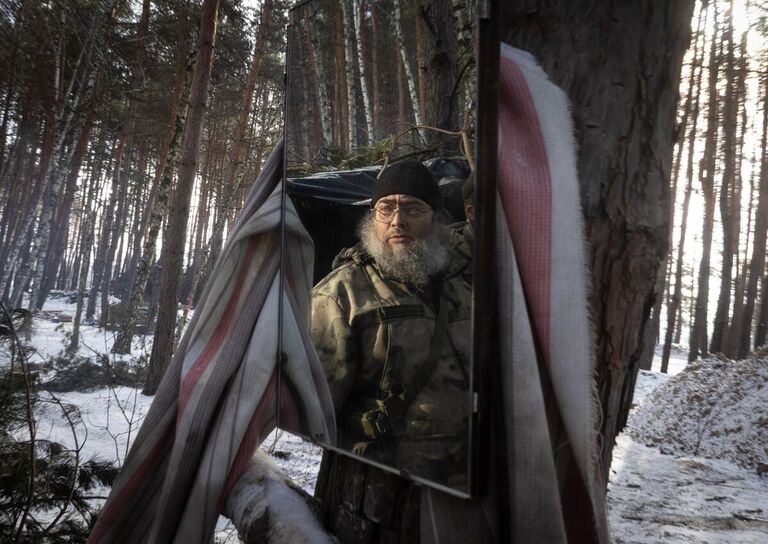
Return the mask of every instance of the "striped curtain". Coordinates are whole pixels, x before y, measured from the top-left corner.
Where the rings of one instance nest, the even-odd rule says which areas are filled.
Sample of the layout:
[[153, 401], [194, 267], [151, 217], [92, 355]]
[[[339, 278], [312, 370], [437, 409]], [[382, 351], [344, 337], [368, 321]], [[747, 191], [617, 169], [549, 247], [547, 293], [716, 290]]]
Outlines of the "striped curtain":
[[[281, 425], [328, 442], [334, 442], [335, 425], [331, 398], [308, 334], [313, 247], [295, 212], [289, 205], [284, 232], [281, 228], [281, 187], [283, 143], [272, 151], [250, 193], [208, 281], [194, 315], [178, 347], [88, 542], [176, 543], [209, 543], [229, 492], [244, 471], [258, 445], [276, 425], [279, 398]], [[286, 363], [278, 375], [278, 323], [282, 314]], [[284, 260], [285, 287], [281, 294], [280, 257]], [[281, 254], [281, 238], [287, 241]]]

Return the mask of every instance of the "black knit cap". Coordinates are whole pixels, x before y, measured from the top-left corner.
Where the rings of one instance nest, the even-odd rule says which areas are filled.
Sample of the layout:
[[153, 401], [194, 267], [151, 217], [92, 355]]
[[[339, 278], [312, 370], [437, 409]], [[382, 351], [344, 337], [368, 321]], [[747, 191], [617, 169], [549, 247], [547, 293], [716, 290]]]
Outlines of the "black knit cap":
[[378, 200], [383, 197], [394, 194], [403, 194], [416, 197], [427, 203], [433, 210], [438, 208], [440, 204], [440, 194], [437, 181], [427, 168], [421, 162], [414, 160], [402, 160], [387, 167], [381, 174], [374, 187], [371, 202], [372, 209]]

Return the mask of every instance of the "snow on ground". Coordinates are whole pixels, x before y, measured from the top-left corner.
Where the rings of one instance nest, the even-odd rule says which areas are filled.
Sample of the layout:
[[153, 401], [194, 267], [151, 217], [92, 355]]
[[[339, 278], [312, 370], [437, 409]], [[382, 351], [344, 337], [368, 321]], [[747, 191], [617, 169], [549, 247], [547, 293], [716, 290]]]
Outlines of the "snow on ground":
[[[672, 353], [667, 374], [660, 374], [661, 353], [658, 349], [651, 371], [639, 371], [627, 432], [619, 436], [614, 453], [607, 499], [611, 531], [617, 544], [684, 543], [721, 543], [754, 544], [768, 542], [768, 475], [758, 476], [753, 463], [768, 460], [768, 358], [737, 362], [703, 361], [686, 366], [686, 353], [678, 347]], [[73, 447], [76, 441], [58, 403], [79, 408], [72, 416], [82, 460], [94, 456], [121, 464], [152, 399], [141, 394], [139, 389], [124, 386], [57, 393], [57, 402], [47, 393], [42, 393], [37, 415], [37, 436]], [[46, 379], [57, 375], [49, 359], [61, 354], [72, 326], [58, 318], [59, 314], [74, 315], [74, 305], [61, 298], [49, 300], [40, 316], [35, 317], [24, 341], [36, 349], [29, 359], [45, 372]], [[308, 493], [313, 493], [322, 449], [286, 432], [272, 433], [262, 445], [276, 463]], [[79, 356], [95, 358], [109, 353], [114, 334], [83, 324]], [[220, 518], [215, 542], [239, 542], [236, 533], [226, 519]], [[150, 353], [151, 337], [136, 337], [131, 358]], [[0, 352], [0, 364], [8, 361], [8, 351]]]
[[684, 372], [672, 378], [648, 396], [629, 424], [629, 432], [633, 439], [646, 445], [659, 447], [664, 453], [683, 455], [698, 455], [709, 458], [729, 460], [744, 468], [754, 470], [758, 462], [768, 463], [768, 357], [752, 357], [738, 361], [723, 361], [711, 359], [691, 363]]
[[768, 478], [757, 474], [755, 463], [760, 459], [768, 463], [768, 418], [765, 413], [768, 406], [768, 359], [753, 359], [743, 361], [698, 361], [682, 368], [669, 364], [677, 373], [672, 377], [653, 372], [640, 371], [627, 430], [618, 439], [613, 455], [608, 496], [609, 517], [613, 536], [617, 543], [718, 543], [755, 544], [768, 542]]

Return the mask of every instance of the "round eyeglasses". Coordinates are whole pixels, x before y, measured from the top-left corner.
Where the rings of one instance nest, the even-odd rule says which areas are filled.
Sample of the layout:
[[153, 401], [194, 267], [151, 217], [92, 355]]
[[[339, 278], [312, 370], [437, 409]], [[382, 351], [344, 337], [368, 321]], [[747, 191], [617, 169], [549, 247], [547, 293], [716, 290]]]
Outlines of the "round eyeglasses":
[[430, 208], [415, 204], [399, 206], [389, 205], [376, 206], [373, 210], [373, 215], [374, 219], [380, 222], [391, 222], [396, 212], [400, 212], [400, 215], [412, 220], [422, 220], [428, 213], [432, 211]]

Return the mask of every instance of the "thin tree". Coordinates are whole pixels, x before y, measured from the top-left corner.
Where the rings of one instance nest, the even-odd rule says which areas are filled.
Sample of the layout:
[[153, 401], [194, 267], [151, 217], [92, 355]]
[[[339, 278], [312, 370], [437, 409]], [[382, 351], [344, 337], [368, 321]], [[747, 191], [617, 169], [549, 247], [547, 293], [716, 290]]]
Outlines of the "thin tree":
[[138, 320], [138, 309], [143, 299], [145, 289], [155, 257], [157, 240], [166, 210], [174, 173], [180, 150], [187, 113], [187, 98], [192, 80], [194, 57], [190, 57], [188, 64], [186, 57], [186, 47], [189, 34], [189, 15], [186, 7], [181, 7], [179, 14], [179, 39], [177, 43], [176, 62], [175, 90], [172, 102], [169, 127], [160, 155], [154, 188], [154, 193], [149, 200], [149, 216], [146, 223], [147, 227], [138, 267], [130, 292], [124, 318], [112, 349], [114, 353], [126, 354], [130, 352], [131, 344]]
[[[667, 373], [675, 324], [680, 322], [676, 318], [681, 305], [683, 265], [688, 218], [688, 214], [693, 182], [695, 146], [697, 135], [703, 68], [703, 59], [705, 52], [705, 42], [702, 30], [702, 17], [706, 12], [703, 25], [707, 26], [708, 11], [705, 6], [700, 6], [697, 21], [696, 38], [689, 79], [689, 93], [686, 105], [686, 118], [692, 120], [688, 132], [688, 147], [686, 167], [686, 183], [681, 213], [680, 231], [677, 246], [677, 253], [674, 280], [674, 290], [667, 303], [667, 314], [665, 335], [660, 372]], [[674, 225], [672, 211], [670, 217], [670, 227]], [[702, 46], [699, 50], [699, 36], [702, 41]], [[683, 144], [681, 141], [680, 152], [682, 152]], [[669, 206], [674, 209], [674, 202]]]
[[373, 117], [370, 94], [366, 77], [366, 63], [363, 45], [363, 32], [361, 27], [364, 19], [364, 6], [362, 6], [365, 0], [352, 0], [352, 16], [354, 28], [354, 47], [356, 51], [360, 85], [363, 101], [363, 106], [366, 125], [366, 143], [370, 143], [374, 137], [374, 130]]
[[212, 65], [219, 4], [219, 0], [204, 0], [201, 9], [201, 18], [194, 73], [191, 84], [187, 119], [183, 137], [181, 158], [178, 171], [178, 179], [169, 211], [168, 224], [163, 242], [161, 257], [163, 264], [157, 323], [144, 394], [154, 394], [169, 363], [173, 348], [177, 309], [180, 290], [180, 280], [190, 199], [196, 170], [201, 131], [205, 110], [205, 102]]
[[425, 122], [419, 102], [416, 79], [414, 75], [408, 55], [408, 49], [406, 46], [405, 33], [403, 23], [403, 13], [402, 0], [393, 0], [394, 6], [394, 16], [396, 37], [403, 68], [405, 71], [405, 77], [416, 124], [423, 126]]
[[[737, 357], [743, 359], [749, 352], [753, 318], [757, 293], [758, 282], [765, 272], [766, 248], [766, 237], [768, 233], [768, 83], [764, 75], [761, 82], [763, 97], [763, 120], [761, 144], [761, 167], [759, 181], [759, 192], [751, 257], [748, 269], [748, 277], [745, 296], [745, 302], [740, 329]], [[764, 343], [756, 336], [755, 347]], [[766, 295], [764, 290], [763, 299], [765, 300]]]
[[[308, 26], [311, 46], [310, 51], [310, 61], [314, 61], [313, 63], [318, 83], [317, 88], [319, 99], [319, 115], [321, 123], [322, 133], [322, 141], [324, 147], [329, 147], [333, 145], [332, 124], [332, 113], [328, 95], [326, 69], [324, 55], [324, 51], [321, 46], [320, 33], [317, 25], [307, 18], [306, 23]], [[321, 16], [317, 12], [316, 17]]]
[[708, 91], [709, 99], [707, 121], [707, 130], [703, 155], [700, 165], [700, 179], [704, 201], [704, 211], [702, 229], [702, 250], [696, 284], [697, 292], [692, 330], [690, 334], [688, 360], [693, 362], [699, 355], [707, 356], [707, 314], [709, 291], [710, 264], [715, 205], [716, 199], [714, 183], [718, 131], [719, 125], [717, 85], [718, 81], [719, 65], [717, 53], [718, 19], [717, 4], [713, 2], [714, 16], [714, 38], [711, 43], [709, 62], [709, 76]]
[[346, 126], [350, 151], [355, 150], [359, 145], [357, 137], [358, 132], [357, 119], [357, 102], [356, 98], [355, 73], [354, 67], [356, 63], [355, 45], [354, 24], [352, 21], [353, 17], [350, 12], [351, 8], [348, 4], [349, 0], [339, 0], [341, 6], [343, 21], [344, 36], [345, 78], [347, 93], [348, 122]]
[[741, 89], [736, 64], [735, 51], [736, 47], [733, 34], [733, 0], [731, 0], [730, 7], [726, 13], [724, 35], [726, 87], [725, 91], [722, 121], [723, 143], [723, 165], [719, 195], [719, 206], [723, 236], [722, 260], [720, 289], [713, 326], [710, 347], [710, 352], [717, 353], [723, 352], [723, 340], [728, 322], [733, 284], [734, 257], [738, 251], [740, 219], [741, 191], [738, 183], [741, 177], [737, 175], [738, 114], [743, 97], [738, 93]]

